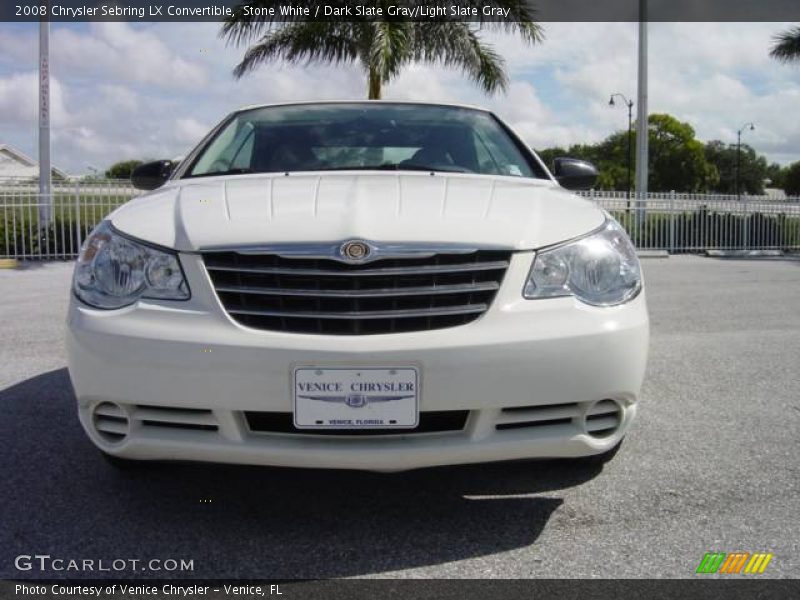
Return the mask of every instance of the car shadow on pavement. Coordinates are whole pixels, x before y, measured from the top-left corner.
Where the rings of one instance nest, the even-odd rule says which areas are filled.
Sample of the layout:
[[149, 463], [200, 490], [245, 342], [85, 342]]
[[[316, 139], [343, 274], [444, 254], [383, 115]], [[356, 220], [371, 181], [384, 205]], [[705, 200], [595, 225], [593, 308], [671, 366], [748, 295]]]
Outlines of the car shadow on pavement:
[[[579, 466], [565, 461], [538, 462], [528, 461], [430, 469], [391, 474], [170, 463], [132, 471], [118, 471], [108, 465], [85, 437], [74, 410], [74, 397], [66, 370], [60, 368], [0, 391], [0, 476], [3, 480], [0, 502], [0, 578], [45, 577], [318, 578], [367, 575], [410, 568], [419, 568], [527, 547], [535, 543], [563, 499], [551, 493], [586, 482], [600, 473], [600, 467]], [[23, 554], [82, 559], [193, 559], [192, 572], [24, 572], [14, 569], [14, 557]], [[489, 573], [469, 572], [464, 576], [479, 577]]]

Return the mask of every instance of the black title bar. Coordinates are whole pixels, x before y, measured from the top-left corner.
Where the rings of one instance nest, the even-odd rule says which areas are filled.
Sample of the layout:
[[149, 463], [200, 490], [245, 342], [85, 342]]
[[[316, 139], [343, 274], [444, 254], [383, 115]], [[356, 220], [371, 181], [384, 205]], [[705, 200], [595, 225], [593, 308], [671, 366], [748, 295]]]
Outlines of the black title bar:
[[201, 580], [136, 580], [0, 581], [0, 597], [36, 600], [87, 600], [99, 598], [103, 600], [266, 600], [371, 600], [377, 597], [390, 600], [531, 600], [558, 598], [579, 598], [587, 600], [626, 597], [662, 600], [696, 597], [708, 600], [781, 600], [797, 596], [800, 586], [798, 580], [747, 579], [736, 576], [726, 579], [704, 579], [695, 575], [694, 579], [672, 580], [386, 580], [247, 581]]
[[236, 10], [247, 10], [253, 16], [274, 22], [296, 20], [310, 21], [451, 20], [486, 22], [514, 21], [513, 12], [504, 12], [504, 8], [516, 4], [532, 10], [537, 22], [632, 22], [641, 20], [655, 22], [737, 22], [760, 21], [800, 21], [800, 0], [521, 0], [506, 2], [469, 0], [191, 0], [1, 0], [0, 5], [0, 21], [34, 22], [42, 19], [57, 22], [117, 21], [140, 22], [162, 22], [221, 21], [231, 16]]

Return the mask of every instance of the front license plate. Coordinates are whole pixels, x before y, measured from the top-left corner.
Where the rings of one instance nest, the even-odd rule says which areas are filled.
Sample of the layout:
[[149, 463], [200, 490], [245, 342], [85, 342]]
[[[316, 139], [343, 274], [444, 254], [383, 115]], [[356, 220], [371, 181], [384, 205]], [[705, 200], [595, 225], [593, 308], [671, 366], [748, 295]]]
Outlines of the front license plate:
[[418, 423], [419, 374], [416, 367], [374, 367], [352, 368], [324, 367], [297, 367], [294, 371], [294, 423], [296, 428], [311, 429], [336, 429], [415, 428]]

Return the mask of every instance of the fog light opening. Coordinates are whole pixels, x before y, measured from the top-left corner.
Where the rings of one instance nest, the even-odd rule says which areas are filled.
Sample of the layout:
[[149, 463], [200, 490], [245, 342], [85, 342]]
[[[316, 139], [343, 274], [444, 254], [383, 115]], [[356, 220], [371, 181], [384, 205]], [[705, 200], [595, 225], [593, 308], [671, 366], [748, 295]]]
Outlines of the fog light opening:
[[125, 410], [120, 406], [111, 402], [103, 402], [94, 407], [92, 414], [92, 421], [93, 427], [98, 436], [104, 441], [110, 444], [119, 444], [128, 436], [130, 424], [129, 418]]
[[624, 411], [620, 403], [612, 399], [604, 399], [591, 404], [583, 416], [583, 428], [585, 433], [594, 438], [606, 438], [615, 434], [618, 430], [622, 423]]

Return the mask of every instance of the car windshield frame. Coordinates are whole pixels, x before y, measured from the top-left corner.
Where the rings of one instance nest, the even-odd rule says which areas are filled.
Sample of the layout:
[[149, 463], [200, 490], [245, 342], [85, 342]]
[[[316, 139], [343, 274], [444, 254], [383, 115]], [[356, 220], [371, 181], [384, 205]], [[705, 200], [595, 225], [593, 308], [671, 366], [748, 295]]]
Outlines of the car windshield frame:
[[[280, 174], [359, 171], [385, 172], [392, 171], [458, 173], [487, 176], [504, 176], [525, 179], [551, 179], [551, 175], [529, 147], [501, 120], [489, 111], [468, 107], [435, 104], [378, 102], [372, 101], [269, 105], [243, 109], [232, 113], [221, 122], [202, 140], [173, 174], [174, 180], [254, 174]], [[504, 165], [509, 172], [498, 172], [502, 167], [492, 155], [495, 171], [484, 171], [463, 166], [455, 162], [444, 164], [429, 164], [424, 159], [415, 164], [413, 156], [402, 161], [363, 165], [324, 165], [305, 168], [250, 168], [234, 167], [232, 161], [227, 169], [212, 171], [194, 172], [214, 146], [236, 121], [251, 113], [264, 115], [257, 126], [280, 128], [289, 126], [280, 113], [296, 118], [287, 123], [299, 123], [307, 119], [310, 129], [314, 124], [314, 113], [335, 114], [339, 112], [352, 119], [361, 114], [366, 123], [371, 123], [372, 113], [396, 111], [400, 127], [413, 128], [421, 110], [433, 114], [440, 112], [447, 124], [438, 129], [444, 133], [452, 122], [459, 130], [459, 135], [470, 133], [478, 140], [479, 134], [491, 133], [506, 146], [502, 150], [509, 152], [517, 162]], [[479, 163], [476, 154], [475, 161], [470, 163], [470, 167], [483, 167], [485, 163]], [[378, 145], [383, 157], [388, 149], [399, 150]], [[454, 146], [451, 140], [451, 147], [464, 148], [464, 145]], [[401, 121], [403, 116], [408, 118], [408, 122]], [[485, 129], [479, 133], [478, 125]], [[416, 155], [424, 150], [419, 148]]]

